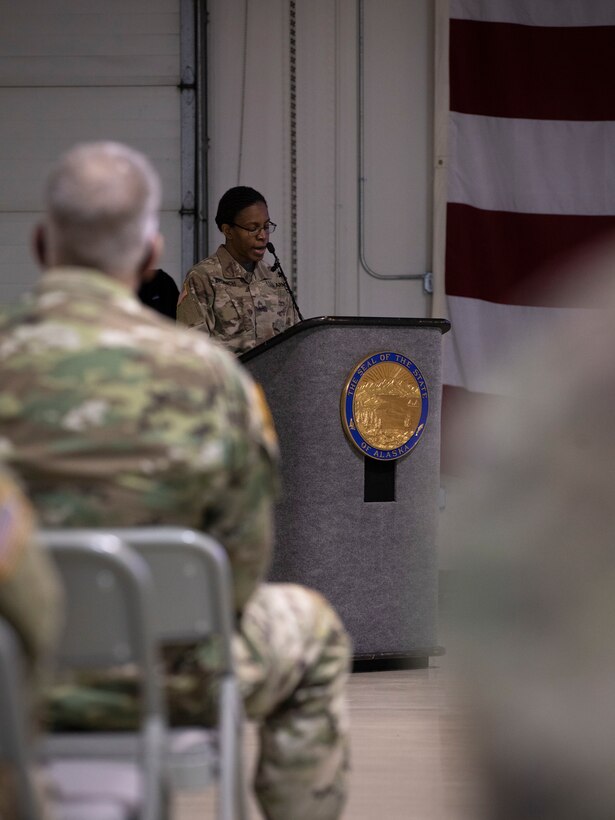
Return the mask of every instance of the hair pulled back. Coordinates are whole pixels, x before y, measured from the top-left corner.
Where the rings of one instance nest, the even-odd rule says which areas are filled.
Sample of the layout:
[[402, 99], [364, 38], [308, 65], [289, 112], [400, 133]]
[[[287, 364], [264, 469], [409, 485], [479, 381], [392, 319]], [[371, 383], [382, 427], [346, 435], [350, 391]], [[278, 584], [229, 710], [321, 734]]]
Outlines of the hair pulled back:
[[267, 205], [265, 198], [259, 192], [252, 188], [247, 186], [236, 186], [226, 191], [220, 199], [215, 219], [218, 229], [222, 231], [222, 225], [227, 224], [232, 224], [235, 220], [236, 215], [242, 210], [258, 202], [261, 202]]

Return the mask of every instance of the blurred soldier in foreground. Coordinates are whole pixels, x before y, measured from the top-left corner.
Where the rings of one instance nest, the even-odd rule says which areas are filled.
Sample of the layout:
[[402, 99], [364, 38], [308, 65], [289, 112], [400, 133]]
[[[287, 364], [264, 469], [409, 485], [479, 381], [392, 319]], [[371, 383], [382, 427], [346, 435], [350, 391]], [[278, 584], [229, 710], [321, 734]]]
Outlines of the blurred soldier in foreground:
[[455, 612], [457, 668], [463, 701], [467, 705], [486, 785], [484, 816], [492, 820], [604, 820], [615, 817], [615, 698], [615, 486], [613, 482], [615, 459], [615, 291], [612, 286], [601, 294], [602, 308], [573, 319], [526, 352], [505, 372], [511, 392], [498, 411], [465, 418], [459, 423], [467, 446], [464, 485], [452, 534], [458, 554], [459, 598]]
[[[3, 385], [0, 420], [12, 464], [21, 475], [45, 526], [80, 526], [183, 525], [207, 531], [225, 546], [232, 564], [237, 621], [236, 658], [248, 716], [261, 722], [261, 753], [255, 786], [266, 818], [338, 818], [343, 808], [347, 762], [347, 727], [343, 692], [349, 659], [349, 641], [335, 613], [317, 593], [295, 585], [263, 585], [272, 543], [272, 503], [276, 481], [277, 444], [265, 404], [254, 384], [231, 355], [201, 334], [193, 334], [140, 304], [135, 294], [145, 272], [155, 268], [162, 241], [158, 231], [159, 181], [149, 162], [140, 154], [115, 142], [79, 145], [60, 160], [51, 173], [46, 190], [46, 220], [36, 233], [37, 254], [45, 272], [34, 294], [0, 324], [0, 379]], [[211, 677], [207, 646], [181, 651], [171, 646], [166, 656], [171, 719], [182, 724], [207, 719], [207, 690]], [[96, 688], [67, 687], [52, 700], [55, 720], [65, 726], [127, 727], [134, 718], [135, 701], [113, 688], [99, 703]]]
[[[33, 511], [18, 487], [8, 473], [0, 465], [0, 616], [10, 623], [22, 641], [30, 686], [27, 699], [33, 696], [35, 707], [42, 693], [60, 626], [62, 602], [59, 580], [53, 563], [35, 539]], [[12, 773], [0, 762], [0, 817], [15, 817], [15, 810]]]

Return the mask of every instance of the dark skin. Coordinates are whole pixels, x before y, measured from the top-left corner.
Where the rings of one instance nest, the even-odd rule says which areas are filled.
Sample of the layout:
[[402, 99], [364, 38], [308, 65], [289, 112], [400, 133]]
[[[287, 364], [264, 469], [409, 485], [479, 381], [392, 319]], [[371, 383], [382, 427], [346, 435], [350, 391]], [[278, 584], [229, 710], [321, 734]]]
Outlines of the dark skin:
[[[233, 225], [227, 224], [222, 224], [222, 231], [225, 237], [225, 248], [236, 261], [243, 265], [247, 263], [256, 263], [262, 260], [266, 250], [266, 246], [269, 240], [269, 232], [262, 227], [269, 221], [269, 214], [265, 202], [259, 201], [243, 209], [236, 214]], [[246, 229], [254, 229], [261, 228], [255, 236], [250, 235]]]

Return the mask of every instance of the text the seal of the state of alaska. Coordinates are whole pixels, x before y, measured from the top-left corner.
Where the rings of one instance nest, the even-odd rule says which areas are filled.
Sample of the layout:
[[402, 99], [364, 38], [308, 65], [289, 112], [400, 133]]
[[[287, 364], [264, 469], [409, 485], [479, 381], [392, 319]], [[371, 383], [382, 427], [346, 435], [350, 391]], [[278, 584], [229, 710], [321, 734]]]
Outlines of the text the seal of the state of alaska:
[[380, 351], [364, 358], [357, 364], [347, 379], [341, 398], [341, 411], [343, 427], [349, 439], [364, 454], [380, 460], [396, 459], [408, 453], [418, 442], [423, 432], [428, 413], [428, 397], [427, 386], [420, 370], [408, 357], [394, 351]]

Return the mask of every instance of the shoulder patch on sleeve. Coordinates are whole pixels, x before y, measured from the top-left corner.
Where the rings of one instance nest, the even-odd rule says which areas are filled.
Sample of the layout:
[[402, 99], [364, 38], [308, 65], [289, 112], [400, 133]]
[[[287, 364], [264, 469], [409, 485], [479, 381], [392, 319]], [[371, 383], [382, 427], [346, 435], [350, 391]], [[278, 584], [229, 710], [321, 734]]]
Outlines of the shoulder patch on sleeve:
[[5, 479], [0, 478], [0, 581], [10, 576], [33, 529], [33, 518], [30, 509], [18, 491]]
[[268, 446], [277, 451], [278, 445], [278, 440], [272, 415], [262, 387], [258, 383], [253, 383], [252, 390], [255, 405], [260, 418], [263, 436], [263, 438]]
[[183, 300], [185, 299], [188, 294], [188, 282], [187, 278], [184, 282], [183, 286], [178, 299], [177, 305], [180, 305]]

